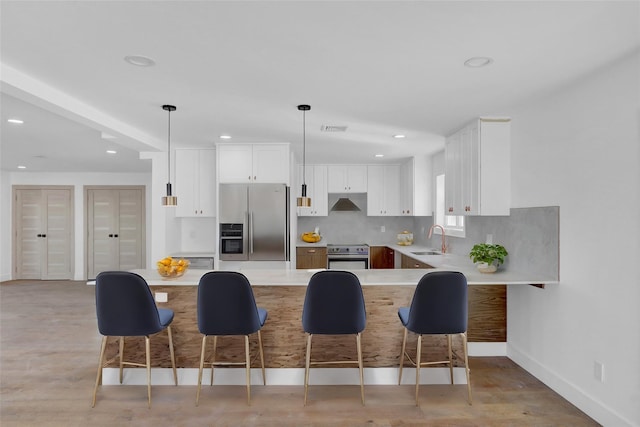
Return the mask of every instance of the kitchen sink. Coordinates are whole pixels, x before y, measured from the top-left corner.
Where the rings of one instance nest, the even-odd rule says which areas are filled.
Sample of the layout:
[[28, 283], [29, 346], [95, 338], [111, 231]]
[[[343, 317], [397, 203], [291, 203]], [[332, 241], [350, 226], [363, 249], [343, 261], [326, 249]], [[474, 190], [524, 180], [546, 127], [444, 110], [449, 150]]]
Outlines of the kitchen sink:
[[419, 251], [417, 252], [411, 252], [412, 254], [417, 255], [441, 255], [441, 252], [435, 251]]

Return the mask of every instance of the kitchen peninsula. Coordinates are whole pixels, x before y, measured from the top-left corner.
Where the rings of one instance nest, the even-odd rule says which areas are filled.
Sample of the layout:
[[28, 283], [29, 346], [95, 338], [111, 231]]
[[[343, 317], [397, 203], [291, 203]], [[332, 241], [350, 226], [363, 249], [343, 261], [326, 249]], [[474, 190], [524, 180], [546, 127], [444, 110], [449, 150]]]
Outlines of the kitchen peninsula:
[[[516, 286], [557, 283], [553, 278], [530, 278], [511, 271], [501, 271], [490, 275], [478, 273], [468, 259], [452, 254], [412, 256], [437, 268], [421, 269], [353, 270], [362, 283], [367, 313], [367, 325], [362, 338], [364, 364], [366, 368], [393, 368], [397, 366], [402, 339], [402, 328], [397, 316], [398, 307], [409, 305], [416, 285], [422, 276], [432, 271], [455, 270], [463, 272], [467, 276], [469, 285], [469, 321], [468, 336], [472, 354], [474, 345], [503, 345], [506, 341], [506, 285]], [[307, 283], [316, 270], [258, 269], [238, 270], [247, 277], [253, 287], [257, 304], [269, 311], [268, 319], [262, 331], [265, 354], [265, 367], [270, 368], [304, 368], [305, 336], [301, 326], [301, 315]], [[154, 270], [135, 270], [149, 282], [153, 294], [166, 293], [167, 302], [159, 302], [158, 306], [173, 309], [175, 313], [173, 325], [176, 360], [178, 368], [196, 368], [199, 363], [201, 336], [197, 328], [196, 302], [198, 281], [207, 270], [190, 269], [183, 277], [169, 280], [164, 279]], [[317, 355], [329, 357], [341, 354], [347, 357], [355, 356], [352, 336], [324, 336], [318, 338]], [[224, 337], [218, 340], [219, 352], [234, 361], [243, 361], [242, 339]], [[156, 363], [165, 368], [170, 366], [165, 335], [159, 334], [150, 341]], [[132, 339], [127, 344], [126, 351], [129, 357], [144, 359], [144, 346]], [[425, 345], [426, 353], [435, 355], [444, 350], [446, 341], [433, 337]], [[108, 348], [107, 358], [113, 360], [118, 351], [115, 339]], [[454, 341], [454, 346], [461, 355], [460, 343]], [[252, 348], [255, 348], [257, 337], [252, 337]]]

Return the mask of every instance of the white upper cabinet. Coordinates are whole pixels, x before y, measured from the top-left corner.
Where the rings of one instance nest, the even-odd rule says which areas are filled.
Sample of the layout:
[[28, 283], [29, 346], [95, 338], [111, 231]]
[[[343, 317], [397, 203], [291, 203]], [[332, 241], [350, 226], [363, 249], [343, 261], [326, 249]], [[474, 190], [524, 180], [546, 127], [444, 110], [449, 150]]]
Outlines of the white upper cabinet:
[[284, 143], [272, 144], [220, 144], [216, 145], [218, 150], [218, 175], [220, 183], [278, 183], [289, 184], [289, 144]]
[[175, 194], [178, 198], [178, 204], [176, 208], [176, 217], [215, 217], [216, 185], [216, 150], [210, 149], [175, 149], [175, 156]]
[[367, 192], [367, 165], [327, 165], [328, 193], [363, 193]]
[[433, 214], [432, 210], [432, 188], [431, 157], [424, 155], [412, 157], [400, 166], [400, 216], [430, 216]]
[[400, 169], [399, 165], [369, 165], [368, 170], [367, 183], [368, 187], [367, 194], [367, 216], [400, 216]]
[[511, 173], [510, 164], [510, 119], [477, 119], [446, 139], [445, 148], [445, 203], [446, 213], [450, 215], [476, 215], [497, 216], [510, 214]]
[[[327, 174], [327, 165], [306, 165], [304, 169], [306, 169], [306, 177], [305, 181], [307, 186], [307, 196], [311, 198], [311, 207], [298, 207], [298, 216], [328, 216], [328, 210]], [[298, 184], [295, 191], [300, 192], [303, 181], [302, 177], [303, 167], [301, 164], [298, 169]], [[300, 194], [296, 192], [295, 196], [298, 197]]]

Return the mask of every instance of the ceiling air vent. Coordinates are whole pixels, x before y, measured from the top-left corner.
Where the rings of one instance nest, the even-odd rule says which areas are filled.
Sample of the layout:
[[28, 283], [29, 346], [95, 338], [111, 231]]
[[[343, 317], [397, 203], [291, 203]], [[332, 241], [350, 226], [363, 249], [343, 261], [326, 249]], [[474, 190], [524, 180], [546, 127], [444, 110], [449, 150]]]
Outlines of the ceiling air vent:
[[324, 132], [344, 132], [347, 130], [347, 126], [335, 125], [322, 125], [321, 127], [321, 131]]

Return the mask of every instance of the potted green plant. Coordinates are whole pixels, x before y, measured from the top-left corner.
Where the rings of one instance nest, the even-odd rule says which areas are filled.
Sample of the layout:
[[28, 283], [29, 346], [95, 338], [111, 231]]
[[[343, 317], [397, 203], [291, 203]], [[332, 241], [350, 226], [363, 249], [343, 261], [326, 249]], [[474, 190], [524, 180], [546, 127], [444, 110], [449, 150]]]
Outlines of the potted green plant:
[[471, 250], [469, 256], [474, 263], [476, 263], [478, 270], [483, 273], [491, 273], [495, 272], [500, 264], [504, 263], [504, 259], [508, 254], [507, 250], [502, 245], [482, 243], [480, 244], [475, 244]]

